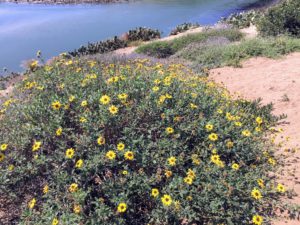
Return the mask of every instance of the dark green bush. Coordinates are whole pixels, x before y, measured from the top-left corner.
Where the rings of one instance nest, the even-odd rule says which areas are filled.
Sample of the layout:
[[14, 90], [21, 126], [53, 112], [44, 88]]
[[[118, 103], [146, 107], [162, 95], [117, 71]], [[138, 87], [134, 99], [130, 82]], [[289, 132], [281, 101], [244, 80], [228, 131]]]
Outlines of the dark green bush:
[[113, 51], [118, 49], [123, 48], [127, 46], [127, 42], [118, 38], [119, 37], [114, 37], [113, 39], [105, 40], [107, 41], [102, 41], [94, 43], [88, 43], [88, 45], [86, 46], [81, 46], [80, 48], [73, 51], [69, 52], [69, 56], [70, 55], [74, 57], [77, 56], [90, 55], [100, 53], [104, 53]]
[[184, 24], [177, 25], [170, 33], [170, 35], [176, 35], [183, 32], [188, 30], [191, 29], [196, 28], [201, 26], [197, 23], [193, 24], [195, 23], [182, 23]]
[[276, 36], [282, 34], [286, 34], [295, 36], [300, 37], [300, 0], [286, 0], [280, 4], [273, 7], [269, 9], [258, 24], [258, 28], [262, 35], [267, 36]]
[[170, 43], [166, 42], [155, 42], [139, 47], [137, 52], [140, 53], [144, 53], [144, 54], [158, 58], [166, 58], [174, 54], [174, 51], [171, 46]]
[[129, 30], [128, 35], [128, 41], [147, 41], [160, 38], [161, 35], [159, 30], [150, 29], [150, 28], [139, 27], [133, 30]]

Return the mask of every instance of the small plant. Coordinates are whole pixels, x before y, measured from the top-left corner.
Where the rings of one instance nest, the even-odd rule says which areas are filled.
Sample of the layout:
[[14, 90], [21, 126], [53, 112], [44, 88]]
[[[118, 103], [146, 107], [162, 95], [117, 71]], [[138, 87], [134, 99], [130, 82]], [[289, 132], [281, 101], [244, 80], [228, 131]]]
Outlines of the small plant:
[[178, 34], [186, 31], [192, 29], [199, 27], [201, 26], [197, 23], [182, 23], [184, 24], [177, 25], [170, 33], [170, 35], [176, 35]]
[[284, 94], [282, 97], [282, 101], [285, 102], [289, 102], [290, 100], [287, 94]]

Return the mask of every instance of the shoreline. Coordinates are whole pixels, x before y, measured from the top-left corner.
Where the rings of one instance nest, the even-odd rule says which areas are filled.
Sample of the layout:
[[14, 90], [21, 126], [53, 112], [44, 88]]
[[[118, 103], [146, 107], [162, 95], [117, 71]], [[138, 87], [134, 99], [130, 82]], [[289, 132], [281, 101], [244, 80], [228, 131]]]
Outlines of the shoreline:
[[65, 5], [90, 4], [102, 4], [121, 3], [126, 3], [132, 0], [0, 0], [0, 4], [3, 3], [25, 4], [35, 4], [54, 5]]

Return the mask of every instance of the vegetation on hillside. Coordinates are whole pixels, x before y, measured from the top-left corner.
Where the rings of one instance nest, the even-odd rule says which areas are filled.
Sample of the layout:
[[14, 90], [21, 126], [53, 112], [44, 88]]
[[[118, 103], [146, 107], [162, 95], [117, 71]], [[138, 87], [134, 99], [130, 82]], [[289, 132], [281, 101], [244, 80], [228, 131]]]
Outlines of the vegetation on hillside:
[[193, 43], [177, 53], [174, 57], [187, 60], [191, 62], [193, 68], [202, 69], [204, 68], [209, 69], [224, 66], [234, 66], [236, 67], [240, 66], [242, 61], [249, 58], [254, 57], [262, 56], [270, 58], [274, 58], [282, 56], [293, 52], [300, 51], [300, 39], [291, 38], [287, 37], [281, 37], [279, 38], [258, 38], [254, 39], [244, 40], [239, 43], [233, 43], [231, 44], [221, 39], [217, 41], [204, 44]]
[[173, 40], [169, 41], [157, 41], [150, 43], [142, 45], [136, 50], [138, 53], [142, 53], [151, 56], [161, 58], [165, 58], [170, 56], [183, 49], [189, 45], [193, 43], [204, 43], [210, 39], [213, 39], [221, 37], [225, 38], [229, 41], [236, 41], [240, 40], [243, 36], [241, 32], [237, 30], [233, 29], [208, 29], [208, 30], [198, 33], [191, 34], [177, 38]]
[[270, 8], [264, 15], [258, 24], [258, 28], [262, 35], [267, 36], [275, 36], [279, 35], [284, 34], [300, 37], [300, 0], [286, 0], [282, 2], [282, 3]]
[[278, 119], [270, 114], [271, 106], [259, 107], [258, 103], [232, 99], [226, 91], [210, 81], [200, 77], [181, 65], [170, 65], [166, 67], [159, 64], [152, 64], [145, 60], [139, 60], [122, 64], [104, 64], [92, 61], [60, 59], [45, 67], [34, 63], [22, 82], [13, 98], [7, 100], [2, 104], [0, 137], [1, 141], [0, 190], [3, 196], [9, 197], [22, 210], [18, 224], [131, 224], [182, 224], [190, 222], [200, 224], [204, 223], [223, 224], [261, 224], [268, 221], [277, 209], [284, 209], [278, 199], [286, 193], [285, 187], [273, 178], [279, 162], [274, 155], [274, 148], [265, 136]]
[[138, 41], [147, 41], [160, 38], [161, 35], [159, 30], [151, 29], [150, 28], [138, 27], [138, 28], [131, 30], [124, 34], [124, 37], [118, 37], [116, 36], [112, 39], [110, 39], [93, 43], [89, 43], [85, 46], [81, 46], [81, 47], [68, 53], [71, 57], [82, 56], [91, 55], [99, 53], [101, 54], [114, 51], [115, 50], [126, 47], [131, 44], [130, 43]]

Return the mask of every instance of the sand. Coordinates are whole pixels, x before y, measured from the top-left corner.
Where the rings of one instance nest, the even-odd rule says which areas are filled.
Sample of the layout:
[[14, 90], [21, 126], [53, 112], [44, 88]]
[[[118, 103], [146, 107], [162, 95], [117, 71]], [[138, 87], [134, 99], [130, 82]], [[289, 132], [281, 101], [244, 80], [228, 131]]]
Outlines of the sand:
[[[297, 150], [293, 155], [292, 153], [286, 161], [286, 166], [282, 170], [282, 176], [281, 181], [289, 188], [293, 188], [298, 195], [291, 202], [300, 204], [300, 185], [298, 178], [300, 179], [300, 150], [299, 152], [300, 135], [300, 53], [294, 53], [277, 60], [259, 57], [250, 59], [244, 62], [242, 68], [225, 67], [211, 70], [210, 74], [210, 78], [214, 80], [218, 83], [222, 83], [232, 94], [236, 93], [251, 101], [262, 97], [262, 103], [267, 104], [271, 102], [275, 105], [273, 113], [276, 115], [286, 114], [288, 117], [281, 122], [280, 127], [284, 129], [279, 138], [283, 140], [290, 136], [290, 141], [285, 144], [282, 148], [281, 153], [288, 154], [285, 150]], [[287, 224], [292, 225], [299, 225], [300, 221], [281, 220], [273, 223], [279, 225]]]

